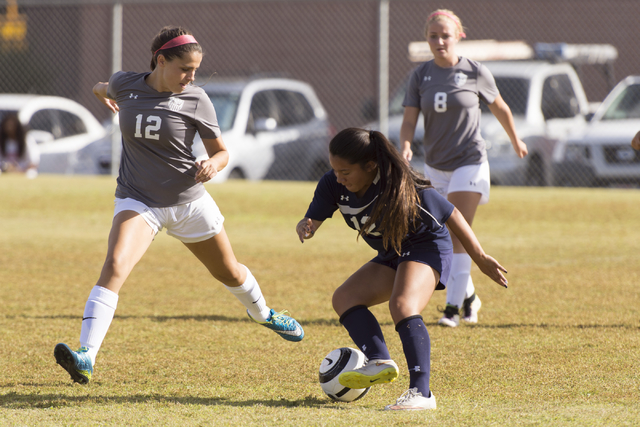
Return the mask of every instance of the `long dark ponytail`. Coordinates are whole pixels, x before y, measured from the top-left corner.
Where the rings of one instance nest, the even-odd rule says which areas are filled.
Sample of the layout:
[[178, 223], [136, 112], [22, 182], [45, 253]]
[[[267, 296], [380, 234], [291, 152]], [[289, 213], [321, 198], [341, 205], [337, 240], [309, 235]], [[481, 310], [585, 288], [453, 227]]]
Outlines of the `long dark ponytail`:
[[380, 192], [370, 217], [361, 229], [359, 235], [364, 235], [373, 225], [377, 224], [376, 230], [382, 232], [384, 249], [391, 247], [399, 254], [402, 240], [416, 223], [420, 215], [418, 193], [420, 189], [431, 187], [430, 181], [417, 174], [402, 157], [398, 151], [382, 133], [358, 128], [347, 128], [337, 134], [330, 143], [330, 153], [347, 161], [352, 164], [359, 164], [363, 169], [368, 162], [372, 161], [377, 164], [380, 175]]

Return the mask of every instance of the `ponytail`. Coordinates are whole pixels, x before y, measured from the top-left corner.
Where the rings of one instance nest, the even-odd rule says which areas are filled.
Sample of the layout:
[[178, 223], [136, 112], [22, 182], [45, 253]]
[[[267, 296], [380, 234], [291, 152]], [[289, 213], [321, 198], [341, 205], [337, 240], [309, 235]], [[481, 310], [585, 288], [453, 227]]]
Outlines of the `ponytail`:
[[393, 248], [399, 255], [402, 241], [419, 219], [420, 214], [419, 207], [418, 190], [432, 186], [430, 182], [417, 174], [401, 156], [398, 151], [383, 134], [377, 131], [352, 128], [348, 128], [337, 134], [330, 143], [330, 151], [332, 155], [339, 157], [353, 164], [358, 164], [363, 168], [369, 161], [374, 161], [377, 165], [380, 176], [380, 192], [371, 214], [367, 221], [358, 234], [362, 236], [376, 223], [376, 229], [382, 233], [384, 249]]

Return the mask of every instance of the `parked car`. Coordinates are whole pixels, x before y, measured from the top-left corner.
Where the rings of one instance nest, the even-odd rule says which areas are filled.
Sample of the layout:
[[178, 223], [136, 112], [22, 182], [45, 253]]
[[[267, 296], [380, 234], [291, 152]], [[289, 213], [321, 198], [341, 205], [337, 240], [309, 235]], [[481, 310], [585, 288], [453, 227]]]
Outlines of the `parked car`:
[[489, 62], [485, 64], [495, 77], [497, 86], [503, 98], [512, 111], [518, 135], [527, 145], [529, 153], [523, 160], [518, 158], [506, 133], [486, 106], [482, 103], [481, 132], [487, 144], [487, 153], [490, 165], [492, 182], [496, 184], [509, 185], [549, 185], [551, 181], [551, 163], [554, 147], [558, 141], [586, 127], [590, 110], [589, 104], [581, 82], [574, 68], [569, 63], [552, 63], [544, 61], [523, 61], [521, 62]]
[[[334, 132], [327, 118], [326, 112], [311, 86], [305, 82], [284, 78], [255, 78], [251, 79], [227, 79], [211, 80], [202, 86], [214, 104], [222, 134], [230, 155], [229, 165], [213, 179], [218, 182], [231, 178], [290, 180], [317, 180], [330, 168], [328, 160], [328, 143]], [[206, 155], [201, 142], [194, 145], [194, 154]]]
[[[502, 97], [511, 109], [518, 135], [527, 145], [529, 153], [523, 160], [518, 158], [505, 131], [486, 106], [481, 102], [481, 133], [486, 142], [488, 160], [490, 165], [492, 183], [503, 185], [550, 185], [552, 181], [552, 158], [557, 142], [584, 130], [594, 109], [588, 101], [583, 87], [574, 67], [568, 60], [590, 64], [590, 53], [597, 52], [598, 61], [612, 61], [617, 55], [617, 51], [609, 45], [536, 44], [535, 49], [524, 49], [522, 57], [534, 56], [551, 59], [501, 60], [490, 60], [506, 54], [496, 47], [496, 41], [469, 41], [468, 57], [480, 60], [492, 73]], [[406, 90], [406, 81], [392, 98], [389, 106], [388, 137], [398, 145], [403, 112], [402, 104]], [[420, 113], [412, 144], [413, 156], [412, 165], [419, 171], [423, 170], [424, 154], [422, 143], [424, 135], [424, 119]], [[409, 46], [416, 59], [425, 60], [428, 48], [420, 47], [416, 41]], [[508, 56], [517, 57], [523, 46], [508, 41]], [[370, 123], [365, 127], [378, 129], [378, 123]], [[478, 58], [480, 53], [491, 59]], [[479, 49], [485, 44], [489, 47], [483, 50]], [[420, 49], [421, 55], [415, 54]]]
[[96, 173], [95, 161], [89, 154], [92, 144], [104, 137], [105, 130], [95, 117], [84, 107], [75, 101], [63, 97], [22, 94], [0, 94], [0, 118], [7, 113], [17, 113], [20, 121], [30, 129], [29, 131], [38, 144], [40, 155], [40, 161], [38, 169], [39, 173]]
[[583, 133], [560, 142], [555, 148], [553, 159], [553, 179], [555, 185], [566, 186], [594, 186], [624, 184], [640, 185], [640, 153], [630, 146], [631, 140], [640, 129], [640, 76], [628, 76], [616, 85], [604, 100]]

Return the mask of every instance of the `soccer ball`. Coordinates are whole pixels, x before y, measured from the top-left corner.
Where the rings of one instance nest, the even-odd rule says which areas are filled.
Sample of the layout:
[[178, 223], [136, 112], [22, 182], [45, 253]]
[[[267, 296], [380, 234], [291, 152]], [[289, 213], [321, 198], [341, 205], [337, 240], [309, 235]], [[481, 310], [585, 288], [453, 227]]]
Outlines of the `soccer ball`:
[[319, 369], [319, 381], [324, 393], [332, 399], [337, 401], [350, 402], [360, 399], [369, 392], [369, 387], [362, 389], [351, 389], [340, 384], [338, 380], [339, 375], [343, 372], [355, 370], [363, 366], [366, 362], [366, 357], [360, 350], [352, 348], [343, 347], [331, 351], [323, 360]]

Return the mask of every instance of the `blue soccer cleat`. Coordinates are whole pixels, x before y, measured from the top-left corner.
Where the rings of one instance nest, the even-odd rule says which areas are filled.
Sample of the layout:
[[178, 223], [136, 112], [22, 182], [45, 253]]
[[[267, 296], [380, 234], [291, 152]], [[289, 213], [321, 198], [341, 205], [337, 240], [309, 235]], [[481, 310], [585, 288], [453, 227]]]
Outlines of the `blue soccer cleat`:
[[304, 331], [300, 324], [294, 319], [288, 315], [288, 311], [284, 310], [280, 312], [277, 312], [271, 308], [269, 318], [264, 323], [255, 319], [247, 312], [250, 318], [256, 322], [272, 330], [288, 341], [301, 341], [304, 337]]
[[57, 363], [65, 369], [70, 375], [73, 381], [82, 384], [88, 384], [90, 381], [92, 376], [93, 368], [91, 359], [87, 353], [89, 348], [82, 347], [77, 351], [72, 351], [66, 344], [60, 343], [55, 346], [54, 355]]

